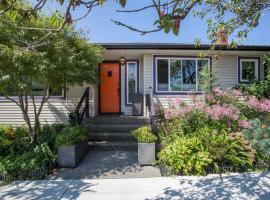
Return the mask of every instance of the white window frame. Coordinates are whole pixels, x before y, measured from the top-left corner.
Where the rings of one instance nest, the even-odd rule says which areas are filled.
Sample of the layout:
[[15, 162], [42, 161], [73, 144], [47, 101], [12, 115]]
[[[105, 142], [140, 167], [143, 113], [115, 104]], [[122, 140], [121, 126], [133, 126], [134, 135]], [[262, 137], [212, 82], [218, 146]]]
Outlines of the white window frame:
[[[170, 66], [171, 60], [180, 60], [181, 62], [181, 70], [182, 68], [182, 61], [185, 60], [195, 60], [196, 79], [196, 88], [195, 92], [202, 92], [201, 90], [197, 90], [199, 89], [198, 77], [198, 61], [201, 60], [207, 60], [208, 62], [208, 70], [210, 70], [210, 58], [204, 58], [186, 57], [156, 57], [155, 60], [155, 91], [158, 93], [187, 93], [195, 90], [186, 91], [188, 90], [175, 91], [171, 91], [170, 76], [170, 70], [171, 72]], [[158, 73], [157, 64], [158, 60], [165, 60], [163, 59], [168, 60], [168, 91], [159, 91], [158, 88]], [[183, 84], [183, 78], [181, 80]], [[184, 76], [180, 76], [182, 77]], [[182, 73], [182, 70], [181, 71]]]
[[259, 77], [259, 60], [255, 58], [256, 59], [252, 58], [238, 58], [240, 59], [239, 62], [240, 66], [239, 67], [240, 78], [239, 81], [243, 83], [247, 83], [251, 80], [243, 79], [242, 78], [242, 66], [243, 68], [242, 63], [243, 61], [252, 62], [256, 63], [255, 64], [255, 76], [258, 81]]
[[138, 62], [136, 61], [127, 61], [126, 64], [126, 103], [127, 105], [131, 105], [133, 103], [128, 101], [130, 101], [129, 98], [129, 92], [128, 81], [129, 64], [135, 64], [135, 91], [136, 89], [135, 93], [139, 92], [138, 91]]

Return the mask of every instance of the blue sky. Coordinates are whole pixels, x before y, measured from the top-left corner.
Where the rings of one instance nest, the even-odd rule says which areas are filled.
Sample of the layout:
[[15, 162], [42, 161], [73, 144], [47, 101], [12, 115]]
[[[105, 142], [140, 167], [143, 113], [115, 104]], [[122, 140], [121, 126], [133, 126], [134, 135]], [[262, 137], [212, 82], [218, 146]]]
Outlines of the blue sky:
[[[196, 38], [201, 39], [202, 43], [208, 43], [206, 32], [206, 22], [194, 17], [190, 14], [181, 24], [180, 33], [178, 36], [171, 34], [166, 34], [163, 32], [147, 34], [148, 35], [140, 35], [139, 33], [133, 32], [123, 27], [118, 26], [112, 23], [111, 19], [118, 20], [138, 28], [148, 30], [153, 28], [152, 25], [157, 17], [154, 10], [147, 10], [143, 12], [134, 14], [118, 13], [114, 10], [120, 9], [120, 6], [112, 1], [110, 1], [103, 7], [95, 7], [88, 16], [76, 24], [76, 27], [88, 32], [88, 36], [91, 42], [153, 42], [176, 43], [193, 43]], [[262, 16], [258, 27], [251, 31], [247, 39], [243, 44], [256, 45], [270, 45], [270, 11]], [[139, 8], [144, 5], [148, 5], [146, 0], [128, 0], [126, 8], [129, 9]], [[84, 13], [84, 9], [80, 9], [74, 15]]]

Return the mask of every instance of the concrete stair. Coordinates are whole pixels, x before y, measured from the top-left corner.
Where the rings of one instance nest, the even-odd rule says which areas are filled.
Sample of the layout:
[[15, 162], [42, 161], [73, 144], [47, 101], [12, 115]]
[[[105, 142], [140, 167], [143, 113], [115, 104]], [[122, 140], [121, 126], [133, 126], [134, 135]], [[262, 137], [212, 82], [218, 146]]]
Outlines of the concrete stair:
[[114, 150], [133, 151], [137, 151], [137, 142], [134, 137], [130, 133], [131, 131], [141, 126], [145, 125], [149, 125], [150, 121], [149, 118], [143, 117], [136, 117], [134, 116], [130, 117], [108, 116], [99, 116], [97, 117], [89, 118], [84, 121], [84, 126], [87, 130], [89, 134], [89, 146], [90, 150]]

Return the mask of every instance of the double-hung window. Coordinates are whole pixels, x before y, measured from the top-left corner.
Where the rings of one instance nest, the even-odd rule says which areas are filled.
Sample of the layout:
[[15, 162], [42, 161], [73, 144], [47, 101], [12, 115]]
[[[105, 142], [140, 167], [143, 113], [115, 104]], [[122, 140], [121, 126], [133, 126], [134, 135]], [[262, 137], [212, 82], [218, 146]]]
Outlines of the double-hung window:
[[258, 80], [259, 78], [259, 59], [257, 58], [239, 58], [239, 67], [238, 65], [239, 71], [239, 83], [249, 83], [253, 80]]
[[200, 82], [201, 78], [199, 73], [204, 69], [210, 70], [210, 58], [175, 58], [157, 57], [155, 60], [155, 82], [156, 80], [155, 87], [155, 91], [161, 93], [170, 92], [175, 93], [180, 92], [197, 91], [201, 91], [201, 86]]
[[127, 104], [131, 104], [132, 102], [132, 96], [137, 93], [138, 87], [138, 62], [136, 61], [127, 61], [126, 66], [126, 94], [127, 92], [126, 98], [126, 102]]

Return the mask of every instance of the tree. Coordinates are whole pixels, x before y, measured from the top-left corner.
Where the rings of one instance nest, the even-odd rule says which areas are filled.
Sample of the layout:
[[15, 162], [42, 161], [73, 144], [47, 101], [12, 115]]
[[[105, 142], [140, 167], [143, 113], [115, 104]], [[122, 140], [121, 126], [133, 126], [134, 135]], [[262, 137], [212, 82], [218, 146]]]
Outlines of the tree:
[[236, 39], [241, 41], [244, 38], [246, 38], [249, 31], [258, 25], [261, 15], [265, 12], [270, 9], [270, 0], [229, 0], [231, 1], [223, 0], [163, 0], [153, 0], [152, 3], [141, 8], [130, 10], [118, 10], [118, 12], [135, 13], [150, 9], [154, 9], [157, 15], [157, 19], [154, 23], [155, 29], [146, 31], [135, 28], [134, 27], [115, 20], [111, 20], [116, 24], [125, 27], [131, 30], [144, 34], [161, 31], [168, 33], [171, 31], [176, 35], [178, 35], [181, 23], [187, 16], [192, 14], [203, 19], [207, 19], [208, 29], [207, 33], [209, 38], [212, 43], [215, 43], [217, 36], [217, 31], [221, 28], [225, 29], [228, 35], [235, 33], [236, 35]]
[[[98, 65], [102, 60], [103, 49], [101, 47], [90, 45], [80, 32], [76, 31], [73, 26], [65, 26], [51, 37], [46, 38], [38, 45], [33, 46], [29, 43], [32, 39], [42, 37], [44, 28], [51, 27], [57, 27], [61, 22], [61, 18], [57, 15], [46, 17], [41, 15], [33, 17], [29, 20], [21, 21], [17, 20], [18, 15], [14, 16], [12, 12], [5, 14], [4, 18], [0, 18], [0, 76], [0, 92], [8, 99], [15, 103], [20, 109], [27, 127], [31, 143], [35, 143], [39, 127], [39, 118], [44, 105], [56, 91], [62, 88], [69, 87], [77, 84], [81, 85], [85, 83], [91, 84], [97, 82], [97, 69]], [[32, 89], [35, 84], [40, 85], [43, 89], [41, 96], [38, 100]], [[30, 120], [29, 109], [29, 104], [32, 104], [34, 109], [34, 119]]]
[[[263, 13], [270, 9], [270, 0], [190, 0], [149, 0], [149, 4], [146, 4], [144, 7], [130, 10], [125, 9], [121, 10], [117, 10], [118, 12], [135, 13], [147, 10], [152, 10], [157, 17], [153, 24], [155, 28], [151, 30], [142, 30], [131, 25], [122, 23], [121, 21], [111, 20], [116, 24], [122, 26], [134, 31], [144, 34], [161, 31], [168, 33], [171, 31], [176, 35], [178, 35], [182, 21], [184, 21], [187, 16], [192, 14], [195, 16], [206, 20], [208, 25], [208, 31], [207, 31], [209, 39], [212, 43], [215, 43], [217, 36], [216, 34], [218, 29], [223, 28], [226, 30], [228, 35], [232, 34], [236, 34], [235, 38], [240, 41], [245, 38], [250, 30], [257, 26]], [[52, 1], [44, 0], [40, 0], [34, 1], [26, 0], [28, 7], [26, 8], [21, 6], [21, 0], [2, 0], [0, 3], [0, 17], [5, 15], [8, 12], [13, 12], [19, 14], [24, 21], [32, 17], [30, 16], [36, 16], [38, 11], [42, 11], [43, 8], [50, 3], [55, 3], [61, 6], [64, 11], [61, 14], [61, 22], [57, 28], [53, 28], [48, 27], [44, 28], [44, 34], [42, 38], [50, 37], [66, 25], [71, 24], [86, 17], [95, 7], [104, 5], [108, 0], [56, 0]], [[129, 1], [125, 0], [114, 0], [124, 8]], [[74, 20], [73, 13], [80, 7], [81, 16], [75, 19]], [[41, 39], [36, 39], [36, 43], [40, 43]], [[233, 40], [231, 44], [235, 44]]]

